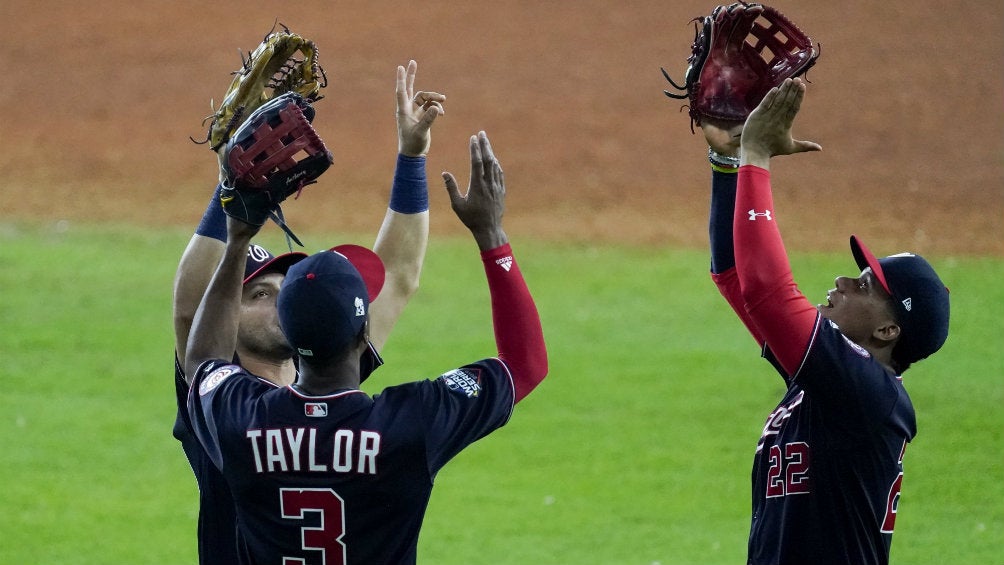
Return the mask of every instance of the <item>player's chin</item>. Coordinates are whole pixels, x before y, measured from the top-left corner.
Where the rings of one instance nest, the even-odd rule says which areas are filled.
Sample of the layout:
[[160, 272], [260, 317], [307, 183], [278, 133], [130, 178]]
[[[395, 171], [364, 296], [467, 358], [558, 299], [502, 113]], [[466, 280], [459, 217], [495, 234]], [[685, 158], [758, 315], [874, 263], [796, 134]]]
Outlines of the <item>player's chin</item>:
[[294, 357], [295, 351], [286, 339], [284, 334], [280, 331], [272, 336], [271, 342], [268, 346], [269, 352], [272, 357], [276, 359], [286, 359]]

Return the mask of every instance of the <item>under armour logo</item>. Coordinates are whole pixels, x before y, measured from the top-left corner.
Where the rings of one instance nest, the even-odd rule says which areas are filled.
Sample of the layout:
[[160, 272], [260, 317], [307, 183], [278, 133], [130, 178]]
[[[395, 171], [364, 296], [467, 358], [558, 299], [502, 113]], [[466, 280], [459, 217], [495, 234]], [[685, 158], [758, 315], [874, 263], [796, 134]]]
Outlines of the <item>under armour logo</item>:
[[771, 211], [766, 209], [764, 212], [756, 212], [753, 208], [748, 211], [750, 221], [755, 221], [757, 217], [763, 217], [768, 221], [772, 220]]
[[495, 261], [498, 265], [502, 267], [506, 272], [510, 271], [512, 265], [513, 259], [511, 256], [506, 256]]
[[904, 307], [908, 312], [912, 310], [912, 298], [909, 297], [901, 301]]

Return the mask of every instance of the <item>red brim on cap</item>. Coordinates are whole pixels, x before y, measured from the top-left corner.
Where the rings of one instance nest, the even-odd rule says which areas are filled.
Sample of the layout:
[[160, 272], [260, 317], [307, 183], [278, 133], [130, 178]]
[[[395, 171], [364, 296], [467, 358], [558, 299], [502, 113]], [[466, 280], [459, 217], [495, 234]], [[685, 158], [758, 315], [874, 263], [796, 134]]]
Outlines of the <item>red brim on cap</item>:
[[367, 288], [371, 304], [375, 300], [381, 291], [385, 281], [385, 269], [381, 259], [376, 253], [362, 246], [350, 244], [336, 246], [328, 249], [344, 255], [359, 272]]
[[856, 235], [852, 235], [850, 239], [851, 250], [858, 267], [863, 270], [868, 266], [887, 294], [893, 295], [890, 289], [884, 273], [879, 262], [873, 254]]
[[292, 252], [276, 256], [242, 280], [245, 285], [250, 281], [256, 277], [267, 272], [277, 272], [285, 274], [292, 265], [306, 258], [308, 255], [301, 252]]

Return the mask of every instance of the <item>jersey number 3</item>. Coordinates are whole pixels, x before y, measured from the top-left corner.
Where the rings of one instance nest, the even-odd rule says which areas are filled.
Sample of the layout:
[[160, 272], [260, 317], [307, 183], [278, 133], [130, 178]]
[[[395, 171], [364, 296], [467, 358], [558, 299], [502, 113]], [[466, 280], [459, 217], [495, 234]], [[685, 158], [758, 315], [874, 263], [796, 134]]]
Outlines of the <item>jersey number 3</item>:
[[[281, 515], [284, 519], [306, 520], [308, 513], [319, 513], [318, 527], [301, 527], [302, 548], [306, 551], [320, 552], [317, 559], [308, 562], [329, 565], [344, 565], [346, 561], [346, 547], [341, 540], [344, 534], [344, 502], [332, 489], [291, 489], [285, 488], [280, 490]], [[283, 557], [283, 565], [307, 565], [308, 560], [304, 558]]]

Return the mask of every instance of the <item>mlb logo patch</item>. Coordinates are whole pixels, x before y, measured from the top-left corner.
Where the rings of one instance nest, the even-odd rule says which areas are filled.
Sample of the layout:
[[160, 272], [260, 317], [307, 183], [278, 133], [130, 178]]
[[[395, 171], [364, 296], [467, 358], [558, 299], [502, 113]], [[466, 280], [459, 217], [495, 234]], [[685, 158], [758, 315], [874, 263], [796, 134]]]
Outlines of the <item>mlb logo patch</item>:
[[440, 379], [447, 387], [450, 391], [465, 395], [469, 398], [477, 398], [481, 389], [479, 375], [477, 372], [461, 369], [457, 369], [441, 376]]
[[310, 417], [326, 417], [328, 413], [327, 403], [306, 403], [304, 406], [305, 416]]

